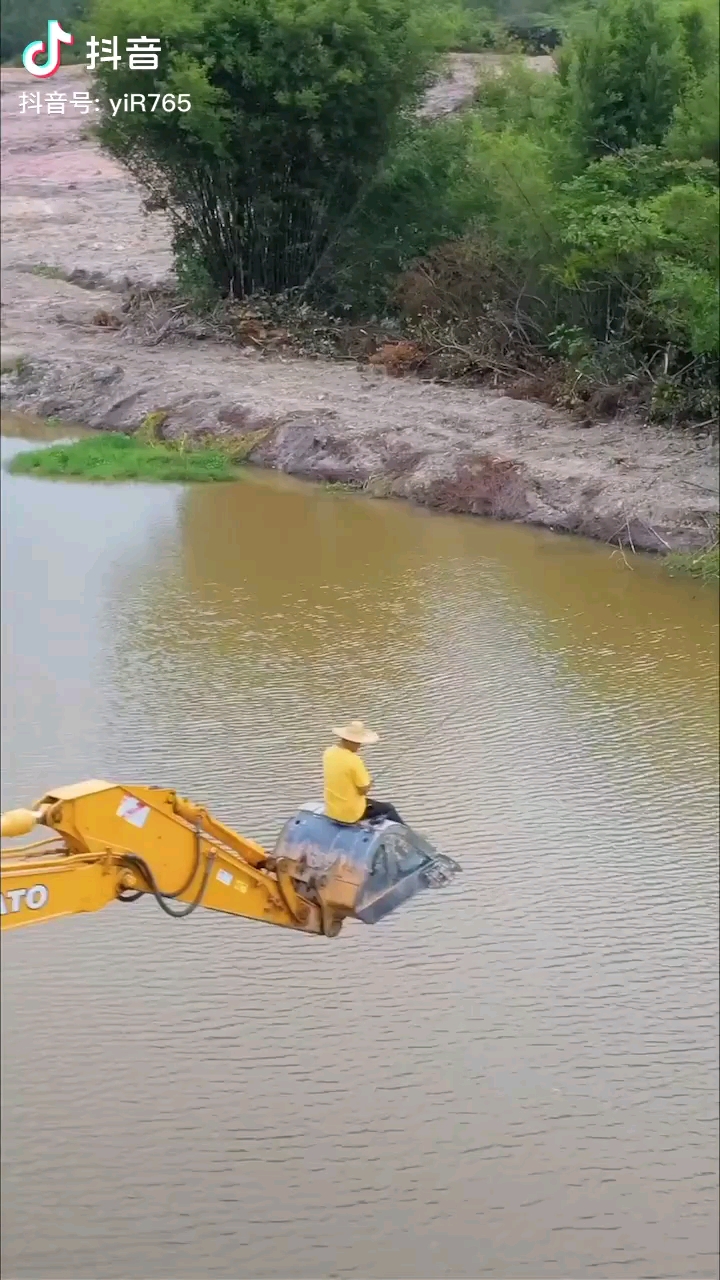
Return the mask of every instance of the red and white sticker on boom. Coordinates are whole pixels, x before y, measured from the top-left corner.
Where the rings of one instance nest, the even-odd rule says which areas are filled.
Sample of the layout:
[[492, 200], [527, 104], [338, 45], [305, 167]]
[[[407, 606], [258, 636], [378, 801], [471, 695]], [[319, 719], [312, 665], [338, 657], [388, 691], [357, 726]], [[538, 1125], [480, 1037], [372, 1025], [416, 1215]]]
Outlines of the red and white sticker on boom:
[[144, 804], [136, 798], [129, 796], [125, 796], [121, 802], [117, 811], [116, 816], [120, 817], [139, 829], [143, 827], [151, 811], [149, 806]]

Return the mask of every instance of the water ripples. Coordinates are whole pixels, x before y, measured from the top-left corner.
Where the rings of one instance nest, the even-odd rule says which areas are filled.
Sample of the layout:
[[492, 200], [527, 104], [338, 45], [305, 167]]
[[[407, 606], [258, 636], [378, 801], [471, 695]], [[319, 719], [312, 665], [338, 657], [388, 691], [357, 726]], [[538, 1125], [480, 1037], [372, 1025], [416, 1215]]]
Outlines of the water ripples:
[[[80, 505], [66, 488], [8, 484], [5, 618], [12, 714], [5, 724], [5, 802], [24, 803], [53, 783], [93, 775], [174, 785], [257, 838], [271, 841], [286, 812], [319, 792], [319, 755], [334, 718], [356, 713], [379, 724], [384, 740], [367, 758], [378, 787], [465, 870], [443, 893], [423, 897], [374, 930], [348, 925], [334, 944], [206, 914], [175, 926], [147, 903], [16, 935], [4, 943], [3, 1265], [6, 1276], [81, 1280], [318, 1277], [450, 1278], [713, 1277], [717, 1272], [717, 699], [713, 613], [705, 600], [640, 561], [630, 584], [600, 549], [569, 541], [560, 559], [547, 535], [431, 516], [293, 486], [259, 482], [180, 497], [139, 488], [104, 492], [102, 525], [94, 498]], [[60, 650], [50, 636], [55, 617], [66, 627]]]

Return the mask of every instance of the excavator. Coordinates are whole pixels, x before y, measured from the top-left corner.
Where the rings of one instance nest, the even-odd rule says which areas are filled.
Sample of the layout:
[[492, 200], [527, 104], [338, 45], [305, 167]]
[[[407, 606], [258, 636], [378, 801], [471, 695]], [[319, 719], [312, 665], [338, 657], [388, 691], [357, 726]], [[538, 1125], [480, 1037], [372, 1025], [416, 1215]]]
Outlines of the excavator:
[[347, 918], [373, 925], [424, 889], [446, 885], [461, 868], [452, 859], [441, 854], [411, 828], [388, 819], [345, 826], [327, 817], [319, 803], [302, 806], [283, 826], [272, 853], [219, 821], [203, 807], [163, 787], [125, 785], [94, 779], [50, 791], [30, 808], [2, 814], [0, 832], [7, 839], [27, 836], [38, 826], [52, 834], [34, 843], [3, 848], [0, 863], [0, 916], [2, 931], [38, 922], [99, 910], [115, 902], [129, 904], [151, 895], [166, 915], [184, 919], [200, 907], [329, 938], [336, 938]]

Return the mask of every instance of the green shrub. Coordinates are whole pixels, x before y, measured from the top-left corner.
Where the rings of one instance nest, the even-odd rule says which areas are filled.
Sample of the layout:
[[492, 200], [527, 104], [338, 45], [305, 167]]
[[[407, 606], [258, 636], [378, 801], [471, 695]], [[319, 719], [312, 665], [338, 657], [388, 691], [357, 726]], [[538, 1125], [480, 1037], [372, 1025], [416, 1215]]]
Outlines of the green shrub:
[[448, 49], [466, 52], [479, 52], [501, 48], [507, 41], [502, 24], [493, 15], [490, 11], [479, 6], [473, 7], [467, 5], [451, 3], [437, 6], [437, 31], [443, 33], [443, 43]]
[[[101, 141], [169, 211], [176, 250], [202, 266], [220, 293], [241, 298], [259, 291], [276, 292], [307, 284], [331, 241], [341, 232], [387, 153], [405, 109], [413, 105], [424, 86], [434, 53], [426, 10], [416, 11], [411, 0], [214, 0], [201, 4], [188, 0], [95, 0], [90, 15], [96, 35], [126, 37], [148, 29], [162, 37], [164, 55], [152, 89], [163, 94], [189, 94], [191, 111], [104, 114]], [[147, 91], [147, 73], [99, 66], [97, 85], [103, 103], [129, 92]]]
[[586, 322], [597, 339], [630, 339], [637, 349], [673, 343], [696, 356], [717, 354], [717, 264], [718, 202], [711, 169], [701, 163], [671, 161], [659, 150], [638, 150], [600, 160], [563, 188], [558, 198], [556, 213], [565, 255], [557, 275], [565, 286], [584, 293]]
[[561, 65], [561, 76], [567, 90], [568, 122], [580, 153], [597, 158], [639, 144], [659, 145], [669, 126], [676, 106], [693, 70], [684, 42], [684, 33], [676, 13], [658, 0], [602, 0], [595, 11], [582, 23], [568, 44]]
[[516, 56], [511, 59], [500, 76], [484, 76], [479, 83], [475, 97], [475, 105], [484, 129], [496, 132], [507, 127], [536, 135], [545, 135], [548, 128], [555, 130], [559, 123], [562, 88], [557, 76], [540, 74], [529, 68], [521, 57]]
[[558, 235], [554, 210], [555, 183], [548, 145], [535, 131], [527, 132], [512, 127], [495, 134], [487, 132], [481, 125], [475, 125], [470, 136], [466, 176], [458, 194], [468, 223], [492, 233], [503, 249], [521, 257], [524, 263], [547, 261]]
[[668, 556], [665, 562], [671, 573], [688, 574], [707, 583], [720, 581], [720, 547], [717, 543], [712, 547], [704, 551], [688, 553], [675, 553]]
[[704, 76], [692, 83], [686, 95], [676, 107], [666, 142], [667, 150], [674, 156], [692, 160], [707, 159], [717, 165], [720, 161], [720, 80], [718, 66], [714, 65]]
[[696, 77], [701, 78], [717, 66], [718, 48], [718, 19], [717, 6], [706, 0], [701, 3], [692, 2], [681, 7], [678, 12], [682, 46]]
[[669, 339], [695, 356], [718, 356], [720, 352], [720, 296], [718, 282], [718, 246], [720, 238], [720, 224], [717, 191], [687, 183], [673, 188], [651, 201], [649, 207], [658, 219], [660, 234], [658, 238], [657, 279], [650, 287], [648, 298], [651, 311], [667, 332]]
[[556, 238], [553, 209], [552, 138], [541, 141], [542, 129], [532, 133], [510, 128], [487, 129], [480, 114], [447, 118], [425, 126], [409, 127], [363, 198], [315, 284], [325, 303], [349, 310], [383, 313], [396, 289], [398, 277], [443, 243], [468, 237], [482, 243], [484, 266], [492, 239], [497, 241], [496, 265], [514, 255], [522, 276], [531, 270], [537, 277], [539, 264], [548, 257], [548, 242]]
[[218, 290], [201, 254], [196, 247], [191, 245], [179, 248], [175, 255], [174, 265], [179, 294], [191, 305], [193, 310], [199, 313], [212, 311], [218, 302]]
[[383, 313], [400, 274], [415, 260], [427, 254], [438, 243], [461, 235], [469, 217], [462, 197], [466, 182], [470, 121], [455, 116], [426, 126], [409, 123], [372, 181], [368, 185], [351, 218], [339, 234], [312, 282], [311, 294], [326, 305], [342, 312]]

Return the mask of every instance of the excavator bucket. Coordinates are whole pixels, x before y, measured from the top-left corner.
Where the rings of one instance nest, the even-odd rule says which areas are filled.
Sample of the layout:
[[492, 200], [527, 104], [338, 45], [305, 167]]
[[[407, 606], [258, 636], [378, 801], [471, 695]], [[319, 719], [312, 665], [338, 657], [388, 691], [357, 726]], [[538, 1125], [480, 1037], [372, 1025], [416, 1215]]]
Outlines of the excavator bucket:
[[407, 826], [386, 820], [345, 825], [326, 818], [321, 805], [309, 804], [300, 809], [285, 825], [275, 846], [274, 857], [291, 874], [299, 892], [314, 900], [319, 897], [335, 912], [373, 925], [424, 889], [444, 886], [461, 868], [452, 859], [436, 852], [426, 840]]

